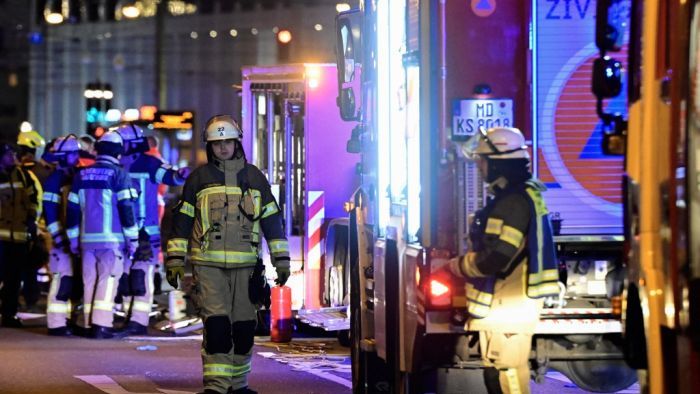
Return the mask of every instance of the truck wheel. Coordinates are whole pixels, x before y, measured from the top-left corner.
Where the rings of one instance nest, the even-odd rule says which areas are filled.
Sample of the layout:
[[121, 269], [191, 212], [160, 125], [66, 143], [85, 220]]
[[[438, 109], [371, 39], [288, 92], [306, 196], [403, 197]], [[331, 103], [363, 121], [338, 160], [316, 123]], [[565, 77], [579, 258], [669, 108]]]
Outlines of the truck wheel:
[[348, 258], [348, 229], [347, 220], [340, 219], [336, 219], [330, 223], [327, 231], [325, 248], [326, 252], [326, 263], [324, 269], [325, 289], [324, 289], [326, 304], [332, 307], [345, 305], [345, 300], [348, 292], [349, 272], [347, 264]]
[[637, 379], [636, 371], [628, 367], [624, 361], [620, 360], [575, 360], [564, 363], [566, 371], [561, 371], [580, 388], [591, 392], [610, 393], [625, 389], [635, 383]]
[[339, 330], [337, 333], [337, 338], [339, 342], [340, 345], [344, 347], [350, 347], [352, 344], [351, 336], [350, 334], [350, 330]]

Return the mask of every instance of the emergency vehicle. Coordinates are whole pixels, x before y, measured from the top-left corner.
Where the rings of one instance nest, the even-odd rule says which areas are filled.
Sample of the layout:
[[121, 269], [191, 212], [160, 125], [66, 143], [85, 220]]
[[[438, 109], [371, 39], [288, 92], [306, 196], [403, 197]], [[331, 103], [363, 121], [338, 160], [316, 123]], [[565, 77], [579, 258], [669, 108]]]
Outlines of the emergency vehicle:
[[[249, 161], [254, 164], [268, 177], [280, 207], [284, 211], [286, 235], [289, 241], [292, 275], [286, 284], [292, 288], [292, 307], [302, 318], [312, 312], [331, 314], [332, 318], [321, 318], [327, 330], [348, 329], [347, 318], [336, 319], [333, 313], [344, 312], [346, 304], [348, 219], [343, 204], [357, 187], [359, 178], [356, 173], [358, 158], [346, 151], [345, 141], [337, 136], [351, 133], [351, 125], [340, 118], [334, 99], [337, 94], [336, 64], [290, 64], [269, 66], [251, 66], [242, 68], [242, 112], [243, 144]], [[267, 273], [274, 273], [268, 256], [264, 256]]]
[[342, 118], [356, 123], [347, 146], [359, 152], [361, 185], [350, 203], [350, 325], [354, 392], [483, 392], [483, 377], [474, 333], [465, 332], [466, 306], [463, 283], [453, 283], [434, 275], [446, 258], [466, 253], [469, 231], [467, 217], [483, 205], [486, 194], [476, 167], [458, 156], [455, 147], [482, 126], [518, 126], [532, 143], [533, 172], [549, 186], [544, 195], [560, 233], [556, 238], [560, 269], [561, 296], [547, 300], [534, 337], [531, 362], [538, 382], [549, 369], [558, 369], [584, 390], [611, 393], [634, 384], [637, 375], [623, 360], [619, 301], [624, 282], [623, 251], [622, 191], [615, 178], [622, 174], [622, 160], [605, 157], [600, 150], [600, 127], [590, 86], [591, 64], [598, 55], [594, 42], [595, 7], [586, 1], [567, 2], [427, 1], [381, 0], [361, 3], [361, 9], [342, 13], [337, 17], [338, 101]]
[[[673, 393], [700, 393], [700, 281], [700, 256], [697, 249], [700, 236], [700, 190], [698, 186], [700, 119], [700, 93], [698, 76], [700, 71], [700, 1], [630, 1], [599, 0], [597, 14], [596, 42], [600, 52], [594, 72], [592, 85], [600, 103], [624, 96], [624, 82], [628, 87], [628, 114], [598, 111], [608, 127], [602, 141], [606, 153], [623, 155], [625, 165], [624, 190], [626, 261], [628, 273], [623, 299], [624, 347], [626, 357], [631, 366], [640, 371], [641, 390], [652, 394]], [[617, 38], [626, 25], [630, 26], [629, 49], [626, 55]]]

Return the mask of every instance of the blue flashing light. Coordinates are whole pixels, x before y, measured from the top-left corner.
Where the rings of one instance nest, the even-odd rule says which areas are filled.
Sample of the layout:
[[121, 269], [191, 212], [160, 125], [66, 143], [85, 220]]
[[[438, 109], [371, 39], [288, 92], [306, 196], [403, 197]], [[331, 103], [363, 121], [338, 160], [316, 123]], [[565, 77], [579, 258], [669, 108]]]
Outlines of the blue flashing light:
[[40, 32], [31, 32], [29, 35], [28, 40], [29, 38], [29, 43], [35, 45], [39, 45], [43, 43], [44, 39], [43, 34]]

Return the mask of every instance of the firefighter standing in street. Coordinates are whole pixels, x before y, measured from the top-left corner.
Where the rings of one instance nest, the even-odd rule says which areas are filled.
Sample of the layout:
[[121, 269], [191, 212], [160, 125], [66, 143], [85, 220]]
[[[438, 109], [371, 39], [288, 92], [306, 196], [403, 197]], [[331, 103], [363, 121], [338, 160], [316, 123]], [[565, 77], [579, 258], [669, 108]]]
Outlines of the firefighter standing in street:
[[68, 195], [79, 159], [79, 145], [78, 140], [73, 134], [56, 140], [48, 153], [44, 156], [46, 160], [55, 164], [56, 168], [45, 181], [43, 194], [44, 214], [47, 230], [53, 240], [50, 255], [49, 266], [52, 278], [47, 301], [47, 318], [48, 334], [55, 336], [69, 336], [71, 332], [67, 324], [71, 317], [72, 308], [71, 301], [74, 291], [74, 287], [81, 278], [77, 275], [80, 271], [76, 265], [76, 257], [70, 251], [69, 241], [66, 232], [66, 212], [68, 204]]
[[128, 173], [119, 165], [119, 157], [123, 153], [124, 145], [122, 137], [117, 132], [107, 132], [96, 143], [97, 158], [94, 165], [81, 169], [74, 179], [68, 199], [67, 233], [70, 241], [71, 253], [81, 256], [84, 291], [84, 328], [91, 327], [93, 337], [100, 339], [113, 337], [113, 305], [118, 283], [124, 268], [124, 261], [135, 252], [138, 245], [138, 229], [135, 218], [133, 206], [137, 196], [131, 185]]
[[516, 128], [493, 128], [486, 131], [482, 129], [462, 146], [462, 152], [477, 163], [481, 174], [488, 186], [490, 197], [485, 207], [476, 213], [470, 226], [470, 246], [467, 254], [451, 260], [449, 266], [450, 273], [466, 279], [469, 316], [465, 329], [479, 332], [481, 356], [485, 364], [485, 379], [489, 393], [529, 393], [530, 370], [529, 363], [532, 336], [543, 304], [542, 297], [559, 294], [558, 273], [552, 232], [547, 209], [541, 195], [545, 187], [531, 175], [529, 156], [523, 135]]
[[257, 262], [261, 235], [265, 235], [280, 284], [284, 284], [289, 276], [289, 253], [280, 210], [271, 192], [269, 183], [259, 169], [247, 163], [241, 143], [242, 131], [234, 119], [227, 114], [210, 118], [205, 129], [205, 137], [208, 163], [196, 169], [186, 182], [181, 200], [175, 209], [173, 237], [168, 240], [166, 265], [168, 282], [177, 289], [178, 277], [183, 277], [186, 254], [193, 265], [193, 299], [204, 322], [204, 338], [202, 346], [203, 376], [205, 393], [256, 393], [248, 388], [247, 377], [250, 371], [257, 311], [249, 296], [249, 280]]
[[176, 170], [162, 160], [151, 155], [144, 154], [149, 150], [149, 144], [140, 127], [132, 124], [126, 124], [119, 127], [116, 131], [124, 138], [125, 146], [125, 151], [121, 161], [122, 165], [128, 172], [138, 196], [135, 213], [139, 229], [139, 247], [135, 253], [133, 262], [126, 262], [125, 273], [121, 286], [125, 295], [134, 297], [125, 298], [124, 303], [131, 306], [129, 313], [130, 318], [127, 328], [127, 333], [133, 335], [146, 335], [153, 300], [154, 288], [153, 279], [161, 245], [159, 220], [158, 187], [161, 183], [172, 186], [179, 186], [183, 184], [189, 173], [188, 167]]
[[[45, 146], [47, 141], [35, 130], [19, 132], [17, 139], [18, 157], [20, 164], [30, 175], [38, 192], [37, 198], [39, 199], [38, 211], [39, 219], [41, 219], [41, 212], [43, 208], [43, 184], [54, 169], [53, 165], [42, 159], [37, 159], [37, 149]], [[30, 249], [28, 259], [30, 263], [25, 266], [22, 273], [22, 293], [27, 311], [35, 311], [40, 295], [40, 289], [37, 280], [37, 270], [48, 262], [48, 256], [45, 237], [45, 227], [43, 222], [39, 220], [37, 238]]]
[[0, 323], [3, 327], [22, 327], [20, 320], [16, 316], [22, 271], [27, 269], [26, 257], [30, 248], [30, 244], [36, 240], [37, 230], [37, 218], [39, 214], [39, 193], [36, 187], [36, 183], [29, 172], [18, 164], [14, 151], [10, 145], [1, 143], [0, 148], [0, 281], [2, 285], [0, 296], [2, 321]]

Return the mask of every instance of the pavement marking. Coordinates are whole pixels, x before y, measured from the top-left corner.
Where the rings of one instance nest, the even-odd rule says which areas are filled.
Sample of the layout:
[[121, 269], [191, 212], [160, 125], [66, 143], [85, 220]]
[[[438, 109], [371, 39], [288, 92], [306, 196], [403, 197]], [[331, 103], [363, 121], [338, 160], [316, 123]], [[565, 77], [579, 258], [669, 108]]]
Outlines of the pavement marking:
[[[308, 367], [310, 368], [295, 368], [296, 371], [306, 372], [321, 378], [337, 383], [346, 387], [352, 389], [352, 381], [344, 378], [324, 371], [316, 368]], [[273, 352], [258, 352], [257, 354], [265, 358], [273, 359], [277, 354]]]
[[184, 341], [197, 340], [201, 341], [203, 339], [203, 335], [192, 335], [188, 336], [172, 336], [174, 337], [166, 336], [129, 336], [124, 339], [130, 340], [139, 341]]
[[134, 393], [125, 389], [110, 377], [106, 375], [76, 375], [74, 377], [85, 382], [102, 391], [109, 394], [164, 394], [193, 394], [193, 392], [182, 391], [162, 389], [158, 388], [156, 392], [148, 392]]
[[[570, 379], [563, 374], [559, 372], [555, 371], [548, 371], [545, 376], [548, 378], [566, 383], [576, 385]], [[640, 388], [639, 383], [635, 383], [626, 389], [622, 390], [616, 392], [616, 394], [640, 394]]]

